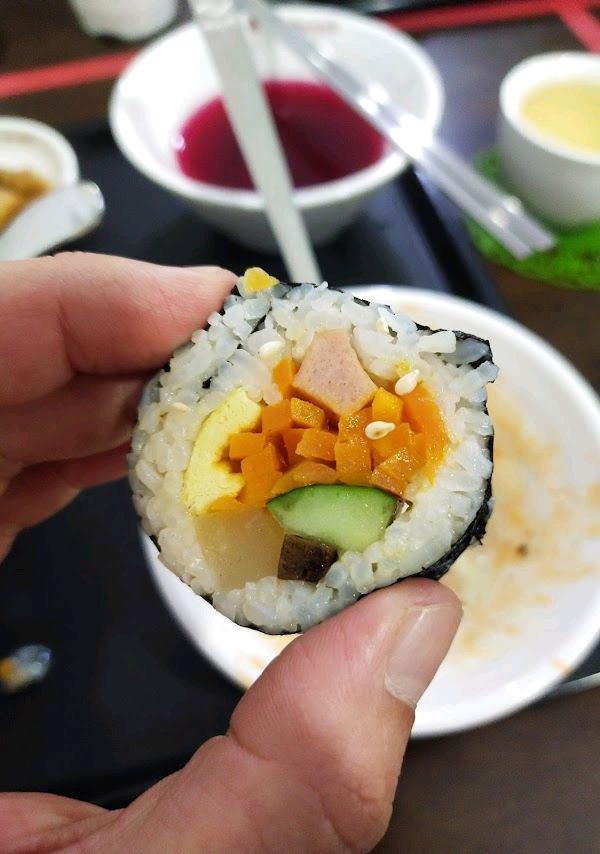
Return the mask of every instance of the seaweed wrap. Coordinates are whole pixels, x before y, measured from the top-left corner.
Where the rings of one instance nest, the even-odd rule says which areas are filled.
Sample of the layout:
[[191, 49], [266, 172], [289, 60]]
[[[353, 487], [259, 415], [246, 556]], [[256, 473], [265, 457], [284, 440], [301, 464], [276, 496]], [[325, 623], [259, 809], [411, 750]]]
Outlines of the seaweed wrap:
[[130, 478], [136, 507], [145, 531], [154, 539], [164, 565], [233, 622], [274, 634], [302, 631], [353, 603], [361, 596], [410, 576], [441, 577], [474, 539], [482, 538], [491, 508], [493, 427], [486, 406], [488, 385], [497, 374], [488, 342], [463, 332], [428, 329], [384, 306], [362, 300], [322, 284], [284, 285], [256, 268], [239, 280], [237, 290], [149, 384], [141, 403], [130, 456]]

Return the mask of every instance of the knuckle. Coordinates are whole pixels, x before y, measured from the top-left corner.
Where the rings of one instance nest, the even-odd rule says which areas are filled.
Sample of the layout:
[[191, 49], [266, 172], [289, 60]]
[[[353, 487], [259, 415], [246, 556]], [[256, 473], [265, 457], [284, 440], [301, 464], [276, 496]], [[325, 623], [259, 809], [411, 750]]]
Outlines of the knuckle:
[[334, 797], [337, 805], [334, 811], [330, 812], [330, 817], [339, 837], [351, 845], [353, 850], [362, 851], [368, 850], [380, 840], [388, 825], [392, 808], [392, 794], [388, 782], [373, 766], [345, 774], [340, 781], [340, 788]]

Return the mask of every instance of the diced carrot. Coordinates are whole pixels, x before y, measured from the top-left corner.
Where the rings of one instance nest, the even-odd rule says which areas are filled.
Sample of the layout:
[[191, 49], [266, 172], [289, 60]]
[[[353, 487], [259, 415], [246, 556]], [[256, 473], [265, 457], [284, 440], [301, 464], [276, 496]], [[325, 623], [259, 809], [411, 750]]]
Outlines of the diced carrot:
[[289, 465], [293, 465], [300, 461], [301, 457], [296, 453], [297, 445], [301, 440], [305, 430], [300, 428], [292, 428], [287, 430], [286, 430], [281, 434], [283, 443], [284, 444], [287, 460]]
[[377, 465], [371, 477], [371, 484], [401, 497], [411, 479], [423, 466], [426, 460], [425, 441], [421, 435], [412, 434], [411, 442], [408, 447], [399, 451]]
[[244, 504], [236, 498], [229, 496], [224, 496], [215, 500], [208, 509], [208, 512], [227, 511], [236, 511], [244, 509]]
[[371, 458], [368, 441], [364, 438], [355, 437], [347, 441], [337, 442], [335, 446], [335, 453], [336, 469], [341, 482], [349, 484], [369, 484], [371, 475]]
[[370, 440], [370, 445], [372, 452], [374, 461], [376, 465], [380, 463], [397, 452], [410, 447], [412, 433], [411, 429], [407, 423], [404, 422], [399, 425], [390, 433], [380, 439]]
[[233, 460], [241, 460], [250, 455], [258, 452], [264, 448], [266, 439], [265, 435], [260, 433], [251, 433], [247, 432], [237, 434], [231, 437], [229, 448], [229, 458]]
[[324, 410], [317, 406], [309, 402], [296, 397], [292, 397], [290, 402], [291, 408], [291, 419], [297, 426], [306, 427], [321, 428], [325, 426], [326, 419]]
[[339, 441], [347, 441], [353, 438], [364, 438], [364, 431], [367, 424], [373, 420], [372, 411], [371, 407], [367, 407], [353, 414], [343, 416], [340, 418], [338, 427], [339, 431]]
[[275, 366], [272, 373], [274, 382], [278, 387], [281, 393], [284, 398], [288, 397], [297, 371], [296, 365], [292, 358], [284, 358]]
[[404, 407], [403, 416], [415, 432], [422, 433], [424, 437], [427, 457], [427, 471], [429, 478], [433, 478], [439, 464], [443, 458], [448, 445], [448, 436], [442, 415], [436, 403], [423, 385], [419, 383], [413, 391], [403, 397]]
[[328, 484], [335, 483], [338, 479], [336, 471], [333, 468], [321, 463], [308, 460], [304, 460], [289, 471], [292, 476], [296, 487], [314, 484]]
[[282, 467], [282, 462], [278, 452], [274, 445], [269, 442], [262, 450], [243, 459], [241, 465], [241, 471], [245, 481], [247, 483], [252, 479], [259, 478], [262, 473], [266, 471], [281, 471]]
[[334, 461], [335, 457], [334, 452], [334, 447], [337, 440], [337, 435], [327, 431], [314, 428], [310, 428], [303, 431], [303, 435], [299, 443], [296, 448], [296, 452], [299, 456], [307, 458], [328, 461]]
[[423, 467], [427, 461], [427, 452], [426, 437], [422, 434], [411, 433], [411, 454], [417, 461], [417, 468]]
[[294, 470], [290, 469], [285, 474], [281, 475], [274, 485], [271, 492], [271, 497], [286, 493], [294, 489], [298, 486], [294, 478]]
[[262, 432], [268, 436], [275, 433], [280, 433], [287, 429], [291, 428], [292, 422], [291, 406], [289, 400], [283, 400], [281, 402], [264, 407], [262, 411]]
[[374, 421], [379, 421], [390, 422], [396, 424], [400, 424], [401, 420], [403, 404], [401, 399], [396, 395], [380, 387], [376, 393], [372, 403], [372, 415]]
[[255, 507], [264, 507], [269, 499], [272, 497], [272, 490], [276, 483], [280, 480], [281, 476], [280, 472], [275, 470], [265, 470], [259, 475], [247, 480], [245, 485], [240, 494], [240, 501], [247, 505]]
[[406, 483], [405, 479], [396, 477], [394, 473], [390, 473], [378, 466], [373, 472], [371, 476], [371, 485], [402, 498]]
[[245, 484], [239, 497], [244, 504], [259, 507], [263, 506], [270, 497], [272, 489], [281, 475], [282, 463], [277, 450], [272, 443], [267, 443], [266, 447], [261, 451], [242, 460], [241, 469]]
[[304, 460], [290, 469], [284, 474], [280, 476], [273, 486], [271, 492], [271, 497], [285, 493], [300, 487], [315, 484], [329, 484], [337, 482], [338, 478], [334, 469], [324, 464], [308, 460]]

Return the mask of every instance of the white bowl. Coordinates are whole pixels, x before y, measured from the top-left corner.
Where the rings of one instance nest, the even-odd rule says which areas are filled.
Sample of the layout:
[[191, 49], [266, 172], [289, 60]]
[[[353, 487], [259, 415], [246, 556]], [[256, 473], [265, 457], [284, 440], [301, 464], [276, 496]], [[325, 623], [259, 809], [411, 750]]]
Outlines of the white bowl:
[[[204, 43], [194, 23], [183, 26], [154, 42], [133, 60], [114, 87], [109, 112], [112, 132], [124, 155], [146, 176], [189, 203], [209, 224], [252, 249], [273, 251], [276, 247], [264, 213], [263, 201], [256, 192], [223, 188], [193, 180], [181, 173], [176, 161], [172, 140], [192, 111], [218, 94], [218, 83]], [[337, 9], [299, 4], [281, 6], [278, 13], [366, 81], [382, 83], [395, 101], [416, 113], [433, 129], [439, 124], [443, 105], [443, 91], [438, 73], [427, 55], [413, 40], [378, 21]], [[346, 178], [296, 191], [295, 197], [315, 246], [330, 240], [353, 221], [372, 193], [399, 174], [406, 166], [406, 159], [389, 150], [376, 164]], [[253, 31], [251, 40], [262, 79], [316, 79], [300, 60], [282, 46], [266, 40], [264, 36]]]
[[0, 120], [0, 169], [32, 171], [44, 178], [55, 188], [67, 186], [75, 183], [79, 178], [79, 168], [76, 155], [71, 145], [58, 131], [47, 125], [34, 120], [20, 117], [2, 116]]
[[524, 97], [541, 84], [550, 82], [580, 80], [600, 82], [600, 56], [579, 52], [555, 52], [532, 57], [522, 62], [510, 71], [501, 84], [500, 99], [499, 141], [503, 171], [515, 192], [534, 210], [551, 222], [564, 227], [575, 227], [600, 218], [600, 153], [588, 152], [563, 144], [544, 134], [522, 115], [521, 108]]
[[[595, 498], [588, 497], [587, 510], [595, 515], [595, 525], [580, 532], [567, 517], [561, 520], [565, 536], [575, 540], [561, 578], [539, 576], [518, 566], [506, 570], [515, 573], [517, 597], [522, 589], [522, 604], [508, 615], [490, 611], [488, 624], [486, 606], [488, 591], [486, 577], [481, 590], [484, 624], [479, 630], [480, 649], [473, 655], [465, 655], [460, 636], [418, 707], [414, 732], [415, 736], [432, 736], [466, 729], [500, 718], [534, 701], [578, 665], [600, 639], [600, 531], [598, 524], [598, 475], [600, 471], [600, 403], [593, 391], [568, 362], [541, 339], [510, 319], [461, 299], [410, 288], [379, 286], [350, 289], [358, 295], [395, 306], [424, 323], [469, 331], [490, 339], [500, 371], [499, 387], [517, 403], [539, 433], [554, 445], [562, 470], [559, 487], [567, 504], [573, 503], [577, 518], [582, 518], [581, 493], [592, 486]], [[290, 639], [269, 637], [255, 631], [235, 625], [205, 602], [160, 563], [153, 543], [142, 534], [143, 546], [153, 578], [167, 607], [198, 650], [238, 686], [247, 688]], [[590, 571], [579, 572], [576, 551], [582, 548]], [[469, 632], [469, 605], [461, 632]], [[489, 603], [498, 602], [498, 590], [492, 595], [490, 578]], [[446, 580], [453, 584], [452, 570]]]

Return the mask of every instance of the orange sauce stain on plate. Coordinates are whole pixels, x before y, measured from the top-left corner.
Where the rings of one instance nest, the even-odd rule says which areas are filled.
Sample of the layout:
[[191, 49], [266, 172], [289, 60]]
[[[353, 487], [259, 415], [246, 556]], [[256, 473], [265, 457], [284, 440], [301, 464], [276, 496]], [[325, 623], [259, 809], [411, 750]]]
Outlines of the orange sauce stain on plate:
[[564, 477], [561, 449], [545, 441], [533, 431], [520, 405], [497, 386], [491, 388], [489, 406], [496, 432], [493, 484], [495, 505], [482, 546], [474, 545], [463, 554], [442, 581], [457, 593], [465, 608], [465, 615], [451, 654], [471, 658], [485, 656], [492, 637], [509, 639], [523, 631], [519, 626], [527, 609], [551, 608], [554, 588], [583, 578], [597, 570], [583, 557], [581, 543], [594, 534], [599, 536], [600, 482], [583, 489], [570, 486]]

